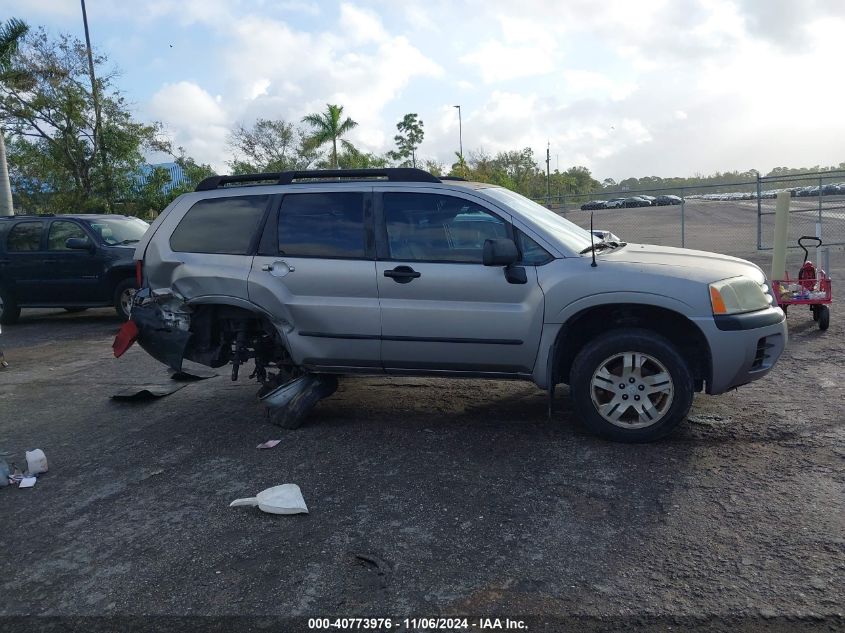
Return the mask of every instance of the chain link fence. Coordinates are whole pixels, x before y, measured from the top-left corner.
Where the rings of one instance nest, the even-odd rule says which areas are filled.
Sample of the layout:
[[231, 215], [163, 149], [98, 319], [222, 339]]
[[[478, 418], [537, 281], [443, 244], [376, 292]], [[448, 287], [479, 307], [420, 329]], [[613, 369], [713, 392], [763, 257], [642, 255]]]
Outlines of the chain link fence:
[[797, 248], [797, 238], [803, 235], [819, 235], [827, 246], [845, 245], [845, 171], [832, 171], [755, 179], [689, 187], [604, 191], [585, 194], [570, 194], [536, 200], [582, 227], [589, 228], [592, 213], [594, 229], [608, 229], [626, 241], [692, 248], [757, 259], [772, 247], [776, 195], [779, 190], [789, 190], [792, 197], [788, 243], [788, 248]]

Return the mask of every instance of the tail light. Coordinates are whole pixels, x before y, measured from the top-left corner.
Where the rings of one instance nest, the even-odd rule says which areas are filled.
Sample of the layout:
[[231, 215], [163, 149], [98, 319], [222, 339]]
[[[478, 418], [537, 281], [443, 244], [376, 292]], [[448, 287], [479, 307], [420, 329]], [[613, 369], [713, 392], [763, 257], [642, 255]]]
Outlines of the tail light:
[[135, 263], [136, 283], [138, 288], [141, 288], [142, 284], [143, 274], [143, 260], [136, 260]]

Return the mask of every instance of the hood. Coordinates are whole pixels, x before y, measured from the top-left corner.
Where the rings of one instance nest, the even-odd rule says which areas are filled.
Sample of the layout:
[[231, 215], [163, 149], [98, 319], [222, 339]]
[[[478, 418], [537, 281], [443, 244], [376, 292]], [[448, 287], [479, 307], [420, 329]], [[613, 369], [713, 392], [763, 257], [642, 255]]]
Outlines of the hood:
[[707, 283], [740, 275], [749, 277], [762, 284], [766, 276], [759, 267], [751, 262], [736, 257], [710, 252], [671, 247], [629, 243], [627, 246], [603, 253], [598, 257], [599, 265], [603, 263], [622, 263], [647, 267], [651, 273], [660, 272], [660, 267], [665, 267], [665, 273], [671, 276], [673, 270], [683, 269], [683, 275]]

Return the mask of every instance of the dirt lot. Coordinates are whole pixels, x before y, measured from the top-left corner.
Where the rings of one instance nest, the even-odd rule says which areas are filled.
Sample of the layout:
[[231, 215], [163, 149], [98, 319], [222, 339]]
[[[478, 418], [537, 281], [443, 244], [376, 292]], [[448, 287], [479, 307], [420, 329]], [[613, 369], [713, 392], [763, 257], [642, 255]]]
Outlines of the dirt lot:
[[[543, 393], [526, 383], [365, 377], [345, 379], [336, 395], [320, 404], [302, 430], [280, 431], [266, 422], [247, 377], [233, 384], [226, 375], [194, 383], [161, 400], [143, 404], [117, 403], [108, 396], [126, 385], [170, 382], [169, 374], [137, 348], [115, 361], [109, 345], [118, 325], [108, 310], [77, 314], [25, 311], [21, 324], [5, 328], [0, 340], [12, 367], [0, 374], [0, 451], [21, 462], [23, 450], [40, 446], [50, 459], [50, 470], [32, 490], [0, 489], [0, 612], [5, 630], [67, 629], [69, 620], [16, 620], [10, 616], [246, 615], [279, 617], [452, 615], [529, 617], [531, 630], [673, 627], [677, 630], [842, 630], [845, 626], [845, 382], [845, 301], [833, 305], [830, 331], [821, 334], [804, 310], [790, 313], [790, 343], [783, 359], [768, 378], [720, 397], [697, 396], [690, 419], [669, 439], [653, 445], [616, 445], [585, 435], [573, 420], [565, 388], [559, 388], [557, 412], [547, 421]], [[311, 511], [308, 516], [278, 517], [243, 508], [228, 509], [229, 501], [283, 482], [299, 483]], [[260, 628], [269, 621], [238, 620], [229, 630]], [[274, 450], [256, 451], [256, 444], [274, 436], [283, 440]], [[269, 620], [295, 630], [306, 630], [306, 620]], [[841, 253], [836, 255], [838, 278], [845, 274]], [[82, 631], [103, 621], [77, 620]], [[166, 621], [173, 630], [188, 626], [184, 620]], [[125, 621], [107, 621], [107, 628], [120, 629]]]

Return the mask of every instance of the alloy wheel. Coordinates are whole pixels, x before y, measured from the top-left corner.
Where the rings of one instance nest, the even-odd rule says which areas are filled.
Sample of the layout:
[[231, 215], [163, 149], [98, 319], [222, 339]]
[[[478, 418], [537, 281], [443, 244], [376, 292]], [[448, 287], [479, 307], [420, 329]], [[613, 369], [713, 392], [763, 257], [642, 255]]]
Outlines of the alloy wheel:
[[639, 429], [654, 425], [664, 418], [673, 401], [674, 389], [672, 377], [666, 366], [654, 357], [640, 352], [627, 351], [612, 355], [604, 360], [593, 374], [590, 385], [591, 398], [596, 410], [605, 420], [618, 427], [629, 429]]

